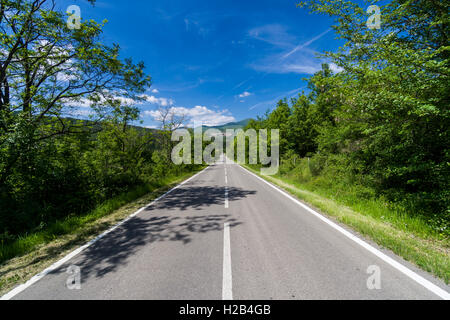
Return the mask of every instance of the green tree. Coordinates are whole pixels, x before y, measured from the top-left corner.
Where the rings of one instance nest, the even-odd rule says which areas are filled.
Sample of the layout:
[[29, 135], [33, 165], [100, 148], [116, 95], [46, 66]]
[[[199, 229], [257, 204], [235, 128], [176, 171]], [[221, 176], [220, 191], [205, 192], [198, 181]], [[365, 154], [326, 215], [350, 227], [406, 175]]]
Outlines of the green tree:
[[333, 28], [338, 36], [345, 41], [345, 45], [336, 53], [326, 53], [327, 57], [344, 70], [333, 78], [340, 82], [343, 95], [336, 128], [327, 130], [327, 137], [334, 136], [347, 141], [347, 151], [365, 163], [365, 171], [374, 176], [378, 189], [394, 199], [407, 199], [429, 214], [437, 214], [449, 221], [450, 160], [448, 147], [450, 143], [449, 83], [449, 48], [448, 44], [449, 24], [448, 4], [444, 1], [406, 0], [394, 0], [381, 7], [381, 29], [373, 30], [366, 27], [368, 2], [361, 6], [351, 1], [321, 0], [317, 1], [303, 1], [299, 6], [305, 6], [314, 12], [326, 14], [334, 18]]
[[311, 109], [310, 100], [305, 95], [301, 95], [298, 99], [293, 99], [292, 114], [289, 118], [287, 132], [290, 148], [301, 157], [305, 157], [308, 153], [314, 153], [317, 149], [317, 145], [316, 141], [317, 133], [313, 120], [311, 117]]
[[[107, 46], [100, 42], [103, 24], [92, 21], [83, 21], [79, 29], [69, 30], [66, 23], [67, 14], [56, 11], [54, 1], [44, 0], [0, 0], [0, 240], [8, 240], [10, 234], [16, 236], [23, 232], [42, 227], [50, 221], [73, 214], [84, 213], [109, 196], [137, 184], [150, 161], [147, 133], [130, 130], [129, 122], [137, 119], [139, 111], [131, 105], [144, 99], [143, 93], [151, 84], [151, 78], [145, 74], [143, 63], [136, 63], [119, 57], [119, 45]], [[101, 162], [109, 156], [114, 170], [105, 170]], [[80, 110], [89, 115], [90, 120], [76, 120], [68, 116], [79, 116]], [[118, 172], [120, 182], [108, 184]]]
[[58, 135], [83, 132], [86, 122], [66, 122], [61, 119], [72, 112], [76, 112], [75, 107], [81, 104], [89, 107], [92, 120], [104, 119], [119, 108], [122, 101], [126, 99], [136, 101], [143, 99], [141, 95], [150, 85], [150, 77], [145, 74], [143, 63], [134, 64], [130, 59], [120, 60], [118, 45], [107, 46], [99, 42], [103, 25], [91, 20], [82, 22], [79, 29], [69, 30], [66, 24], [67, 15], [54, 10], [54, 2], [45, 0], [35, 1], [15, 1], [1, 0], [0, 9], [0, 84], [0, 183], [5, 183], [17, 162], [23, 161], [35, 146], [45, 140]]
[[[280, 130], [280, 153], [283, 153], [287, 151], [289, 147], [288, 136], [288, 120], [291, 115], [291, 109], [288, 103], [285, 98], [285, 100], [280, 100], [277, 104], [276, 108], [272, 111], [265, 122], [265, 128], [269, 129], [276, 129]], [[268, 141], [270, 141], [270, 130], [268, 133]]]

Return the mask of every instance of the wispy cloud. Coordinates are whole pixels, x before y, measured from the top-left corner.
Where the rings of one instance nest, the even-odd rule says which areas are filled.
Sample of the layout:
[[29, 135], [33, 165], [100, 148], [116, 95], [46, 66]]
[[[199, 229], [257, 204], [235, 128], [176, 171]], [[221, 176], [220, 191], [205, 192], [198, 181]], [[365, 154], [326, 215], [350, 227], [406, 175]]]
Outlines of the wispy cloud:
[[224, 81], [224, 80], [220, 78], [206, 77], [204, 78], [198, 78], [197, 81], [191, 81], [172, 84], [169, 86], [167, 86], [159, 84], [158, 87], [161, 90], [165, 92], [181, 92], [189, 90], [194, 89], [206, 83], [219, 83]]
[[297, 46], [286, 54], [282, 56], [282, 59], [284, 59], [290, 56], [296, 52], [303, 49], [307, 47], [324, 36], [332, 30], [331, 28], [330, 28], [325, 31], [309, 40], [304, 43]]
[[180, 14], [180, 12], [175, 12], [171, 11], [170, 13], [167, 11], [161, 8], [156, 8], [155, 11], [157, 14], [156, 16], [160, 19], [166, 21], [170, 21], [172, 20]]
[[205, 38], [213, 31], [214, 27], [214, 18], [209, 14], [205, 12], [196, 12], [198, 13], [193, 13], [186, 15], [184, 19], [185, 27], [186, 32], [195, 32], [202, 37]]
[[302, 87], [297, 89], [296, 89], [286, 92], [279, 96], [275, 98], [260, 102], [250, 107], [249, 110], [251, 110], [262, 107], [266, 106], [267, 107], [274, 107], [275, 103], [276, 103], [281, 99], [286, 98], [290, 98], [294, 96], [305, 88], [306, 87]]
[[295, 41], [295, 37], [289, 34], [286, 27], [282, 25], [278, 24], [270, 24], [250, 29], [247, 34], [252, 38], [268, 43], [274, 46], [285, 47], [291, 47], [293, 42]]
[[[327, 29], [327, 30], [299, 45], [295, 45], [295, 42], [298, 42], [295, 37], [284, 34], [283, 37], [286, 41], [282, 41], [283, 46], [274, 41], [262, 40], [271, 44], [281, 52], [277, 53], [271, 53], [248, 65], [254, 70], [264, 72], [267, 74], [272, 73], [284, 74], [289, 73], [306, 74], [310, 75], [315, 73], [321, 69], [322, 61], [316, 58], [317, 52], [309, 48], [311, 44], [320, 39], [330, 32], [333, 29]], [[285, 33], [285, 28], [283, 29]]]
[[280, 74], [291, 73], [306, 74], [310, 75], [315, 73], [321, 69], [321, 62], [317, 60], [312, 59], [306, 58], [300, 58], [292, 61], [288, 63], [274, 63], [270, 64], [264, 63], [260, 63], [249, 65], [255, 70], [260, 71], [268, 73], [276, 73]]
[[238, 89], [239, 88], [249, 81], [254, 78], [253, 76], [239, 83], [234, 87], [233, 88], [232, 90]]

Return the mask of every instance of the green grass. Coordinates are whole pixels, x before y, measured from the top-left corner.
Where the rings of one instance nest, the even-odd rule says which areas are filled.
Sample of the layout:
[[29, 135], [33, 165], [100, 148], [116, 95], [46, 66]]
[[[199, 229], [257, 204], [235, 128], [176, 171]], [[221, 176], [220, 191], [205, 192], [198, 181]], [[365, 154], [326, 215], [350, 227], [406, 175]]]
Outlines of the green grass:
[[185, 173], [180, 176], [170, 176], [159, 181], [139, 186], [129, 191], [106, 201], [85, 215], [71, 216], [59, 221], [53, 223], [43, 230], [22, 236], [10, 244], [4, 245], [3, 242], [0, 246], [0, 264], [11, 259], [31, 252], [42, 245], [47, 244], [64, 235], [73, 233], [81, 229], [88, 224], [108, 215], [129, 203], [149, 193], [154, 192], [160, 194], [169, 188], [172, 184], [185, 179], [193, 174], [193, 172]]
[[[450, 280], [450, 243], [448, 237], [429, 226], [426, 220], [420, 217], [415, 217], [399, 206], [394, 206], [388, 203], [382, 198], [374, 197], [369, 190], [364, 190], [363, 186], [339, 183], [339, 179], [321, 176], [305, 178], [300, 177], [292, 172], [284, 172], [274, 177], [262, 176], [265, 179], [279, 186], [298, 198], [315, 207], [323, 213], [348, 226], [382, 246], [427, 271], [442, 279], [448, 284]], [[257, 166], [244, 166], [260, 176]]]

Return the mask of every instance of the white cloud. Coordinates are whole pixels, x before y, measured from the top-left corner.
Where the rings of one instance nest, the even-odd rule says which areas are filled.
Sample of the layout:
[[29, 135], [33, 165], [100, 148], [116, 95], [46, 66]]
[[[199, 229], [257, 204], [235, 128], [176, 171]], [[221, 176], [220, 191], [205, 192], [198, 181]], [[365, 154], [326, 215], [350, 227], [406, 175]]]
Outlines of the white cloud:
[[58, 72], [56, 76], [57, 81], [65, 82], [74, 81], [79, 79], [79, 77], [74, 71], [73, 73], [67, 72]]
[[155, 94], [159, 93], [159, 92], [156, 88], [151, 91], [151, 92]]
[[[205, 106], [196, 106], [192, 108], [178, 107], [172, 107], [170, 111], [179, 116], [184, 115], [186, 118], [186, 124], [192, 128], [195, 122], [200, 122], [206, 126], [215, 126], [222, 125], [227, 123], [237, 121], [230, 113], [227, 109], [221, 110], [213, 110], [209, 109]], [[143, 112], [143, 116], [150, 116], [155, 121], [159, 121], [160, 115], [159, 110], [149, 110]]]
[[333, 71], [333, 73], [339, 73], [345, 70], [339, 66], [338, 66], [334, 63], [330, 63], [329, 66], [331, 71]]
[[159, 105], [164, 107], [173, 105], [174, 104], [174, 100], [167, 98], [162, 98], [164, 97], [158, 98], [157, 98], [154, 96], [145, 95], [146, 101], [152, 104], [154, 104]]
[[[160, 100], [152, 96], [145, 95], [141, 95], [140, 98], [144, 99], [143, 101], [137, 100], [132, 99], [132, 98], [116, 95], [111, 97], [112, 99], [117, 100], [123, 105], [141, 105], [145, 103], [145, 101], [149, 101], [151, 103], [157, 103], [162, 105], [162, 103], [168, 103], [167, 99], [161, 98], [165, 100], [160, 101]], [[89, 108], [92, 106], [92, 102], [88, 98], [84, 97], [76, 101], [68, 100], [63, 102], [66, 106], [84, 108]], [[106, 102], [106, 99], [102, 96], [97, 104], [102, 104]]]
[[243, 98], [248, 97], [252, 95], [252, 93], [246, 91], [244, 92], [240, 94], [239, 93], [239, 98]]
[[69, 109], [64, 111], [63, 114], [64, 115], [70, 117], [78, 117], [87, 118], [90, 116], [94, 116], [95, 114], [95, 112], [91, 109], [83, 108], [81, 108], [76, 109]]

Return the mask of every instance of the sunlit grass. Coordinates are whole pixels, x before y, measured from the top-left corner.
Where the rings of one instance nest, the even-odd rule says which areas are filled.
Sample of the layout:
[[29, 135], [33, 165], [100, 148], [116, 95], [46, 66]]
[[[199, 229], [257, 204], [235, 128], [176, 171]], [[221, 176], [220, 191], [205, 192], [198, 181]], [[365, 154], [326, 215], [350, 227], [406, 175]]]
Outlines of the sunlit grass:
[[48, 227], [41, 231], [21, 236], [16, 240], [9, 244], [0, 244], [0, 264], [15, 257], [23, 255], [28, 253], [40, 246], [51, 242], [61, 236], [76, 232], [81, 229], [86, 225], [108, 215], [129, 203], [149, 193], [156, 192], [156, 195], [163, 193], [171, 185], [192, 175], [194, 173], [186, 173], [180, 176], [170, 176], [155, 182], [139, 186], [131, 190], [104, 202], [88, 213], [84, 215], [70, 216], [62, 220], [51, 223]]
[[[305, 183], [300, 183], [287, 175], [273, 177], [261, 176], [267, 180], [281, 187], [293, 195], [318, 209], [323, 213], [334, 218], [339, 222], [344, 223], [363, 235], [368, 237], [379, 245], [391, 250], [398, 255], [440, 278], [448, 284], [450, 280], [450, 246], [449, 239], [437, 232], [420, 217], [415, 217], [407, 213], [403, 208], [390, 205], [382, 198], [367, 197], [361, 196], [361, 191], [357, 186], [345, 185], [339, 185], [338, 181], [319, 182], [310, 180]], [[259, 172], [255, 166], [245, 166], [259, 175]]]

